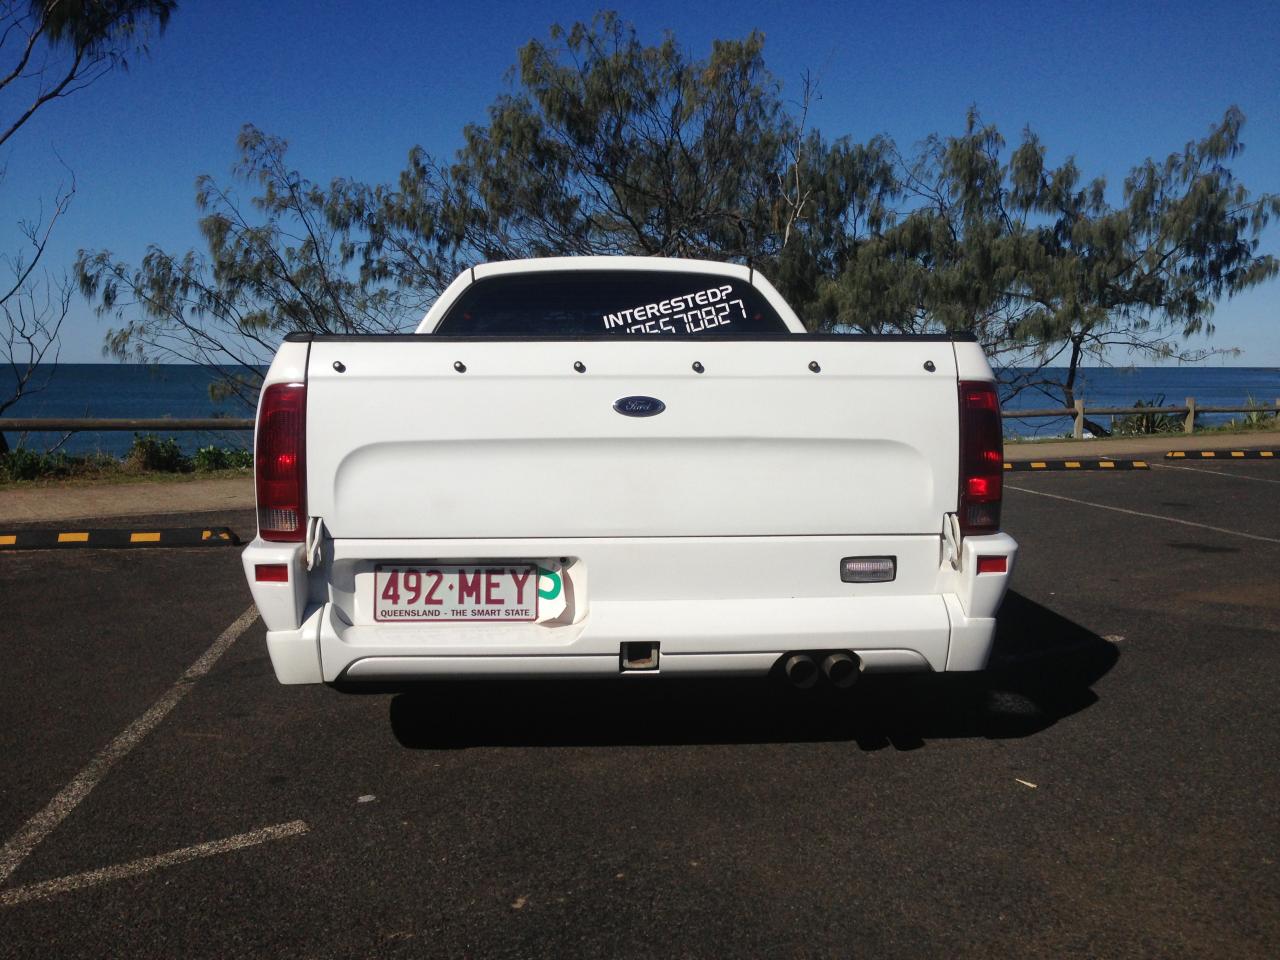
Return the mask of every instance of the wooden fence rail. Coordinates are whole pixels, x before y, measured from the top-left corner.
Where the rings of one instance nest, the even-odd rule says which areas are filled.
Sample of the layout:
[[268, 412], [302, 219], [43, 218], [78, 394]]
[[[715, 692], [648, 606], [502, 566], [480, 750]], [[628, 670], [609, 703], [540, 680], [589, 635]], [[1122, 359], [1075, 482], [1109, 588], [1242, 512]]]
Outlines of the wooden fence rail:
[[1255, 404], [1251, 405], [1227, 406], [1214, 405], [1198, 406], [1194, 397], [1188, 397], [1184, 406], [1086, 407], [1084, 399], [1078, 399], [1073, 407], [1020, 410], [1002, 410], [1003, 419], [1012, 420], [1052, 417], [1070, 417], [1073, 421], [1073, 436], [1078, 439], [1083, 436], [1086, 418], [1090, 416], [1133, 415], [1167, 415], [1182, 416], [1184, 433], [1193, 433], [1196, 414], [1249, 413], [1280, 414], [1280, 398], [1271, 406]]
[[208, 431], [212, 432], [253, 430], [256, 422], [251, 418], [194, 418], [190, 419], [166, 418], [131, 419], [63, 418], [0, 418], [0, 432], [160, 431], [165, 432], [192, 431]]

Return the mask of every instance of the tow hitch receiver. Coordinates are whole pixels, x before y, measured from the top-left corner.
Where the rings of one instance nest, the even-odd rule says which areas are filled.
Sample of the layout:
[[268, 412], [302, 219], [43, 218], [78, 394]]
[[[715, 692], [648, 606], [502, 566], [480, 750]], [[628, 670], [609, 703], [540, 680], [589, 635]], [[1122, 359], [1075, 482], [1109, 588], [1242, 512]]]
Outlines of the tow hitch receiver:
[[659, 644], [655, 642], [626, 642], [621, 644], [620, 657], [620, 668], [622, 672], [657, 671], [659, 659]]

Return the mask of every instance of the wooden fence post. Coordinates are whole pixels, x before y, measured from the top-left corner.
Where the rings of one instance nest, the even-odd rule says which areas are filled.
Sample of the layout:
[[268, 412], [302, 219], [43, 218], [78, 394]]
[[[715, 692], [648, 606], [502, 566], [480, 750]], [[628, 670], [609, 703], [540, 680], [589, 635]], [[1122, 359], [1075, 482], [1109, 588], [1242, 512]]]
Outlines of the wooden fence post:
[[1191, 434], [1194, 432], [1194, 424], [1196, 413], [1196, 403], [1194, 397], [1186, 397], [1186, 405], [1188, 409], [1184, 423], [1184, 433]]
[[1075, 413], [1074, 417], [1073, 436], [1076, 439], [1082, 439], [1084, 430], [1084, 408], [1085, 402], [1083, 398], [1077, 398], [1074, 402]]

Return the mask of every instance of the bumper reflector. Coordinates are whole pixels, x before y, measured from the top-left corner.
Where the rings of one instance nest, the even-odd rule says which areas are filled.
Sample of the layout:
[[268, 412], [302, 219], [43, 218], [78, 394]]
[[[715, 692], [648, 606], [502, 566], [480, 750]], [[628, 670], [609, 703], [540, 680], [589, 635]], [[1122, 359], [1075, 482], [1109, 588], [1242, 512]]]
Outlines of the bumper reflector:
[[896, 556], [883, 556], [881, 557], [849, 557], [841, 560], [841, 581], [848, 583], [892, 582], [896, 576]]
[[990, 573], [1006, 573], [1008, 568], [1008, 557], [1003, 555], [997, 556], [979, 556], [977, 559], [977, 570], [978, 574]]
[[255, 564], [255, 582], [287, 583], [289, 579], [288, 564]]

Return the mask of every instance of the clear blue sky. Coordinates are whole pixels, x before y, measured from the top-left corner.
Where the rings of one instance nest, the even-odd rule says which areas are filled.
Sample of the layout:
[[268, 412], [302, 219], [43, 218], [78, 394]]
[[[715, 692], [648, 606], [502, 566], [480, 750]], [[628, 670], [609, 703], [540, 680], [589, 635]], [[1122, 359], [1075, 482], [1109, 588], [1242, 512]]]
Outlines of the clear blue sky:
[[[0, 195], [0, 240], [11, 249], [12, 221], [34, 211], [64, 175], [54, 152], [75, 172], [79, 193], [49, 252], [49, 266], [69, 266], [78, 248], [106, 248], [135, 263], [152, 241], [174, 251], [199, 245], [192, 182], [201, 173], [227, 174], [238, 129], [245, 121], [290, 140], [292, 163], [313, 179], [349, 176], [370, 181], [394, 179], [412, 144], [446, 156], [459, 146], [463, 124], [482, 120], [520, 46], [555, 23], [589, 18], [597, 6], [562, 2], [429, 3], [395, 0], [370, 5], [321, 0], [184, 0], [149, 59], [38, 115], [0, 158], [9, 168]], [[757, 27], [767, 35], [766, 61], [793, 97], [805, 69], [819, 76], [821, 98], [811, 116], [824, 133], [864, 139], [883, 131], [907, 148], [930, 132], [958, 133], [971, 103], [1013, 139], [1027, 124], [1041, 135], [1054, 162], [1073, 152], [1087, 175], [1104, 174], [1117, 189], [1129, 167], [1149, 155], [1163, 156], [1199, 136], [1234, 102], [1247, 113], [1246, 150], [1235, 169], [1254, 192], [1280, 192], [1280, 14], [1273, 3], [1115, 3], [1035, 4], [674, 2], [614, 3], [652, 41], [668, 29], [700, 56], [714, 38], [740, 36]], [[1280, 282], [1272, 282], [1217, 309], [1215, 346], [1243, 348], [1243, 355], [1224, 363], [1280, 367]], [[105, 323], [79, 302], [64, 334], [64, 361], [98, 361]], [[1280, 227], [1271, 227], [1264, 248], [1280, 254]]]

